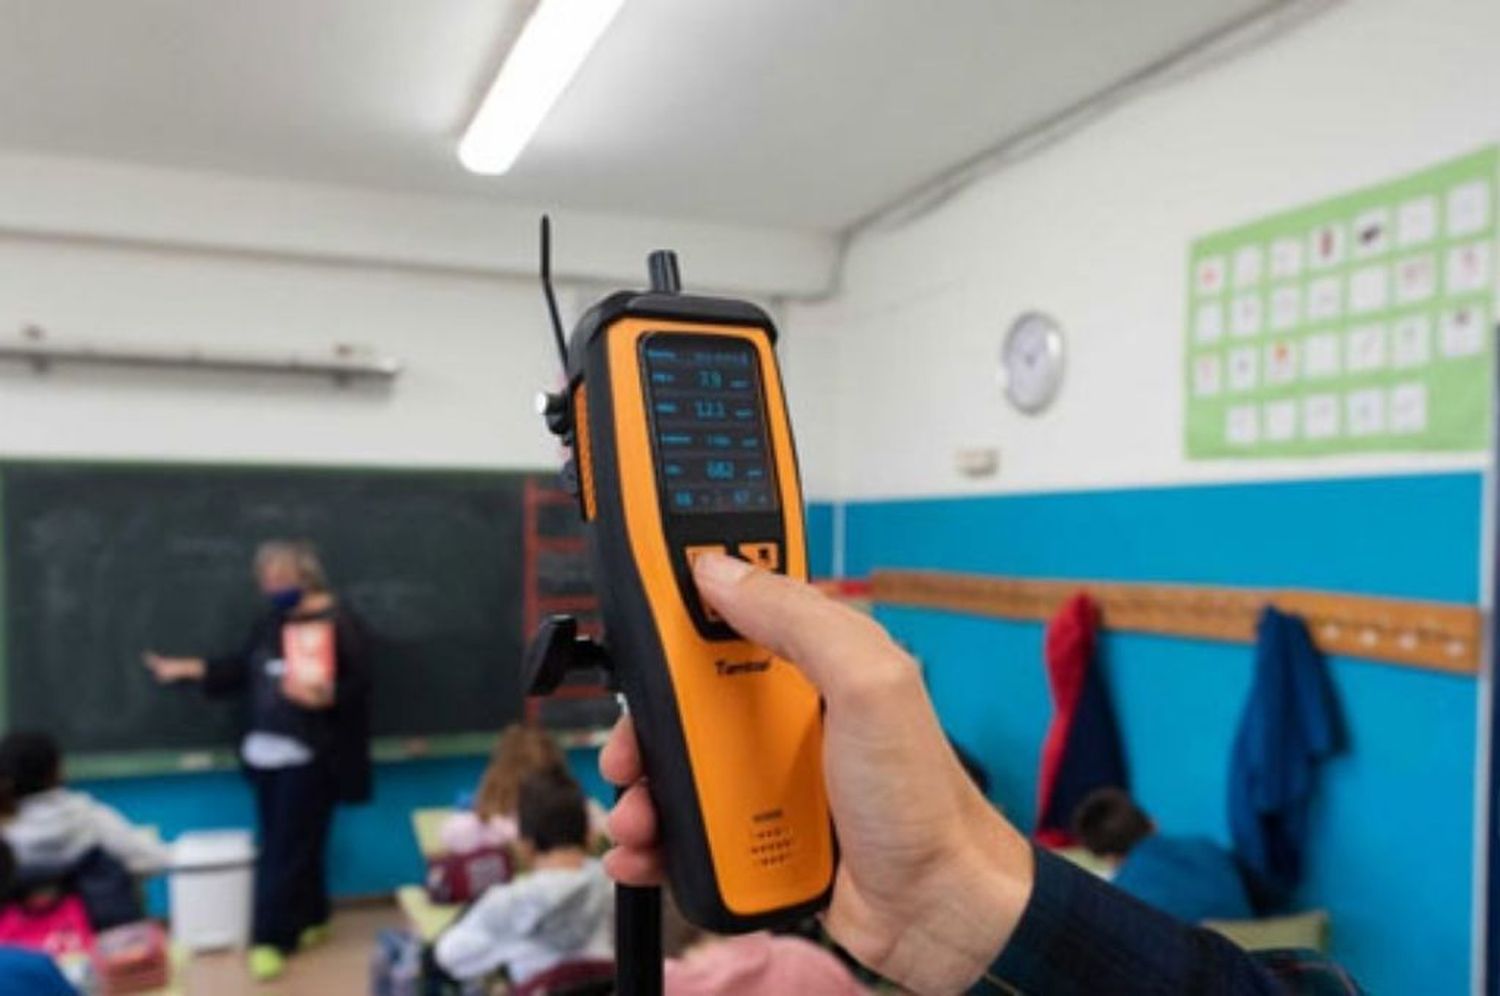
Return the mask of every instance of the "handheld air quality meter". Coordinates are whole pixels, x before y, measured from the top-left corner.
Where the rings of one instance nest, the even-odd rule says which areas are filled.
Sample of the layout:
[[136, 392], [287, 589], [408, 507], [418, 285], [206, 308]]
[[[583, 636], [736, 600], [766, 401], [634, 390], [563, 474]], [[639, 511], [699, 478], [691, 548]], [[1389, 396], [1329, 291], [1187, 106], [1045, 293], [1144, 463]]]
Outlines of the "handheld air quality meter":
[[550, 285], [548, 231], [543, 219], [543, 281], [567, 375], [565, 390], [541, 398], [548, 425], [573, 451], [564, 475], [576, 488], [605, 629], [602, 649], [577, 640], [573, 620], [553, 617], [533, 645], [527, 667], [546, 687], [568, 666], [607, 663], [629, 704], [656, 806], [669, 881], [680, 909], [691, 920], [714, 932], [744, 932], [793, 919], [824, 906], [832, 885], [835, 847], [823, 780], [821, 703], [817, 692], [794, 666], [740, 636], [700, 600], [691, 572], [692, 561], [707, 550], [725, 553], [798, 579], [808, 577], [803, 509], [795, 451], [775, 353], [776, 329], [765, 311], [742, 301], [682, 295], [673, 254], [652, 253], [650, 292], [617, 292], [585, 313], [565, 345]]

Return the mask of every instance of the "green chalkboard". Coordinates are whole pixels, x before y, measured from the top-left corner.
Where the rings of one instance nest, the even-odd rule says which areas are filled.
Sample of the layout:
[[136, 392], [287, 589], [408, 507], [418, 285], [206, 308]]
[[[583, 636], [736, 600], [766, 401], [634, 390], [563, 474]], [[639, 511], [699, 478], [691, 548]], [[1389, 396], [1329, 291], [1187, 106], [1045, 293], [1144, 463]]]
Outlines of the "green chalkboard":
[[272, 536], [306, 538], [317, 544], [339, 596], [360, 616], [370, 636], [375, 677], [374, 730], [380, 738], [461, 737], [495, 729], [521, 715], [518, 670], [522, 651], [523, 489], [526, 473], [14, 462], [0, 465], [3, 538], [3, 717], [7, 726], [48, 729], [74, 757], [147, 757], [232, 750], [238, 718], [233, 704], [208, 703], [192, 689], [157, 687], [139, 663], [146, 647], [170, 654], [209, 654], [236, 646], [261, 606], [248, 569], [255, 545]]

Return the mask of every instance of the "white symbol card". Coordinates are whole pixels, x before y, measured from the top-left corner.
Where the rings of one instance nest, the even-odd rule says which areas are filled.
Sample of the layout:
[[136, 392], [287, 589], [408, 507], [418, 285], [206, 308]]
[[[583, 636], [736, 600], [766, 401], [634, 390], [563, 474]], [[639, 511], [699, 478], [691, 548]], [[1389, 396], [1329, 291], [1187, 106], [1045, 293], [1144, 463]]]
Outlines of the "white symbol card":
[[1391, 352], [1392, 367], [1399, 369], [1409, 369], [1422, 366], [1429, 362], [1431, 353], [1431, 321], [1426, 315], [1416, 315], [1397, 320], [1392, 327]]
[[1345, 232], [1341, 225], [1329, 224], [1317, 227], [1309, 237], [1309, 258], [1312, 269], [1324, 269], [1343, 263], [1345, 256]]
[[1451, 247], [1448, 251], [1446, 270], [1446, 289], [1449, 294], [1461, 294], [1486, 290], [1491, 285], [1491, 247], [1489, 241], [1479, 241]]
[[1391, 389], [1389, 416], [1391, 432], [1402, 435], [1420, 434], [1426, 430], [1428, 422], [1427, 407], [1427, 392], [1425, 384], [1417, 381], [1398, 385]]
[[1262, 308], [1261, 299], [1258, 294], [1248, 294], [1235, 298], [1231, 307], [1231, 333], [1238, 337], [1249, 337], [1258, 334], [1262, 327]]
[[1437, 229], [1437, 200], [1431, 196], [1423, 196], [1404, 202], [1398, 210], [1396, 244], [1403, 249], [1428, 243], [1435, 237]]
[[1297, 358], [1296, 347], [1292, 342], [1284, 340], [1265, 346], [1265, 383], [1269, 386], [1281, 386], [1293, 382], [1297, 376]]
[[1259, 437], [1258, 410], [1255, 404], [1232, 406], [1226, 413], [1226, 438], [1232, 444], [1239, 446], [1247, 446], [1255, 444]]
[[1328, 439], [1338, 435], [1340, 426], [1338, 396], [1333, 394], [1310, 395], [1303, 401], [1303, 425], [1306, 438], [1314, 440]]
[[1325, 277], [1313, 281], [1309, 284], [1306, 311], [1308, 321], [1324, 321], [1337, 318], [1342, 314], [1343, 292], [1342, 283], [1338, 277]]
[[1385, 340], [1385, 328], [1378, 324], [1369, 324], [1350, 328], [1347, 333], [1346, 345], [1346, 369], [1350, 374], [1375, 371], [1384, 368], [1386, 359]]
[[1351, 392], [1346, 398], [1348, 433], [1354, 437], [1365, 437], [1379, 434], [1384, 431], [1385, 421], [1385, 391], [1379, 388], [1369, 388]]
[[1299, 286], [1292, 284], [1274, 289], [1271, 294], [1270, 315], [1270, 328], [1274, 331], [1286, 331], [1294, 328], [1300, 323], [1301, 313], [1301, 292]]
[[1263, 256], [1259, 246], [1251, 246], [1240, 249], [1234, 256], [1234, 285], [1238, 290], [1252, 287], [1259, 283], [1262, 275]]
[[1224, 328], [1223, 306], [1217, 301], [1211, 301], [1198, 305], [1195, 321], [1195, 334], [1198, 342], [1205, 345], [1215, 343], [1223, 336]]
[[1372, 266], [1355, 271], [1350, 279], [1349, 290], [1349, 305], [1351, 313], [1360, 314], [1381, 310], [1387, 306], [1389, 291], [1388, 269], [1384, 266]]
[[1303, 250], [1301, 241], [1293, 238], [1276, 239], [1271, 245], [1270, 254], [1270, 276], [1274, 279], [1285, 279], [1299, 276], [1303, 268]]
[[1265, 404], [1263, 423], [1265, 439], [1269, 442], [1284, 442], [1295, 438], [1297, 425], [1297, 402], [1291, 399], [1283, 399]]
[[1390, 240], [1391, 214], [1388, 208], [1380, 207], [1363, 212], [1355, 218], [1353, 233], [1353, 254], [1355, 259], [1364, 259], [1384, 253], [1389, 248]]
[[1422, 302], [1432, 297], [1436, 290], [1436, 268], [1434, 256], [1429, 253], [1401, 260], [1396, 266], [1396, 286], [1395, 299], [1398, 304], [1408, 304]]
[[1442, 318], [1441, 337], [1441, 350], [1444, 357], [1452, 359], [1476, 355], [1483, 351], [1483, 335], [1481, 317], [1474, 306], [1462, 306], [1445, 312]]
[[1258, 352], [1253, 346], [1238, 348], [1230, 351], [1228, 362], [1228, 381], [1230, 390], [1236, 392], [1244, 392], [1252, 390], [1257, 386], [1258, 374]]
[[1220, 293], [1226, 287], [1226, 263], [1223, 256], [1212, 256], [1204, 259], [1199, 262], [1196, 269], [1195, 284], [1197, 291], [1200, 295], [1210, 295]]
[[1447, 234], [1451, 237], [1460, 237], [1474, 234], [1486, 228], [1490, 221], [1490, 184], [1476, 180], [1459, 185], [1450, 191], [1447, 198]]
[[1338, 376], [1341, 372], [1340, 351], [1340, 340], [1337, 333], [1327, 332], [1308, 336], [1304, 343], [1304, 374], [1309, 380], [1324, 379]]

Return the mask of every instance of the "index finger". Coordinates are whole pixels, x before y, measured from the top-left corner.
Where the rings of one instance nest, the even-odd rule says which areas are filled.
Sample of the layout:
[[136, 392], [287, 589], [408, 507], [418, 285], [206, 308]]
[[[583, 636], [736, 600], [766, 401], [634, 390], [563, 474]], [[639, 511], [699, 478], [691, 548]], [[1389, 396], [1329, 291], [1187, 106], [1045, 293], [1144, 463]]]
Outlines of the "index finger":
[[702, 596], [742, 635], [797, 665], [831, 703], [857, 692], [868, 681], [885, 677], [879, 673], [884, 667], [907, 663], [905, 656], [873, 620], [831, 599], [807, 583], [755, 568], [743, 561], [718, 554], [706, 554], [695, 559], [694, 576]]

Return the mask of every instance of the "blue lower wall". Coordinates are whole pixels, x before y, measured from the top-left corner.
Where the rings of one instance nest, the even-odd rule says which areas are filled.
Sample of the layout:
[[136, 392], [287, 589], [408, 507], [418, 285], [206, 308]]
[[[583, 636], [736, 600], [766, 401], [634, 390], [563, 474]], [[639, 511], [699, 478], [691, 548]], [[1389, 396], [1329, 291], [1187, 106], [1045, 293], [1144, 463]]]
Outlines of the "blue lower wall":
[[[482, 756], [382, 763], [376, 766], [374, 799], [368, 804], [338, 809], [329, 854], [330, 889], [336, 897], [361, 896], [390, 892], [398, 885], [422, 881], [425, 869], [415, 842], [410, 817], [412, 809], [451, 805], [460, 794], [474, 790], [486, 764]], [[171, 839], [186, 831], [219, 828], [252, 828], [255, 824], [253, 801], [246, 781], [236, 772], [203, 773], [81, 781], [74, 786], [125, 812], [133, 822], [157, 826], [164, 838]], [[569, 751], [570, 765], [589, 795], [606, 803], [613, 795], [597, 773], [597, 750]], [[149, 888], [153, 914], [166, 916], [165, 883], [156, 879]]]
[[[1478, 599], [1481, 483], [1478, 473], [849, 504], [846, 513], [847, 574], [857, 578], [877, 567], [920, 567], [1024, 576], [1301, 587], [1466, 602]], [[1335, 953], [1375, 992], [1463, 992], [1469, 979], [1476, 689], [1474, 681], [1363, 661], [1336, 659], [1330, 663], [1350, 728], [1351, 750], [1326, 768], [1315, 818], [1303, 905], [1328, 907], [1334, 917]], [[1206, 833], [1227, 843], [1225, 799], [1229, 747], [1251, 676], [1250, 648], [1132, 634], [1107, 635], [1101, 653], [1120, 718], [1135, 791], [1166, 832]], [[944, 725], [989, 768], [995, 801], [1023, 828], [1034, 821], [1038, 750], [1051, 710], [1042, 666], [1042, 626], [886, 606], [878, 615], [920, 658]]]
[[813, 503], [806, 506], [806, 524], [810, 575], [815, 578], [825, 578], [833, 573], [834, 510], [832, 506], [826, 503]]

